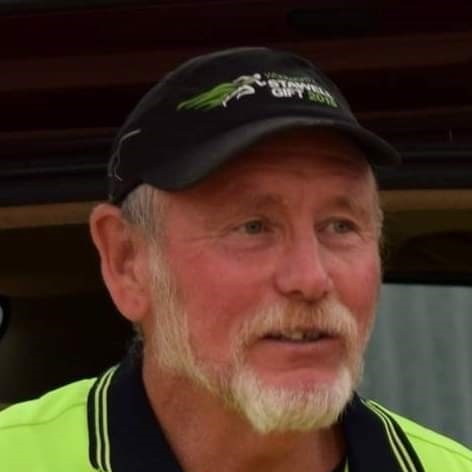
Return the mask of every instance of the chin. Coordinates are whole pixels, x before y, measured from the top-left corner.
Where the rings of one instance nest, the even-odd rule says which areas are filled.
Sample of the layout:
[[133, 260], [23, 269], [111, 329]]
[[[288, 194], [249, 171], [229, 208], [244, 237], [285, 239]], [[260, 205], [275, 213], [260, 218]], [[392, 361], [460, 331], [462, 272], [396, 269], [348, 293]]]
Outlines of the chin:
[[261, 434], [312, 431], [329, 427], [336, 423], [339, 417], [352, 397], [354, 384], [353, 377], [348, 369], [344, 367], [339, 369], [338, 375], [329, 382], [309, 382], [308, 377], [299, 382], [279, 383], [275, 385], [262, 381], [257, 374], [248, 369], [242, 370], [232, 379], [230, 405], [246, 418], [252, 427]]
[[349, 372], [343, 367], [338, 367], [335, 369], [330, 369], [322, 370], [308, 367], [306, 368], [300, 368], [287, 371], [265, 372], [261, 372], [256, 369], [253, 370], [254, 374], [259, 380], [260, 384], [267, 388], [277, 389], [284, 391], [304, 392], [308, 393], [322, 389], [329, 390], [332, 386], [334, 389], [337, 383], [342, 382], [340, 379], [346, 375], [343, 371]]

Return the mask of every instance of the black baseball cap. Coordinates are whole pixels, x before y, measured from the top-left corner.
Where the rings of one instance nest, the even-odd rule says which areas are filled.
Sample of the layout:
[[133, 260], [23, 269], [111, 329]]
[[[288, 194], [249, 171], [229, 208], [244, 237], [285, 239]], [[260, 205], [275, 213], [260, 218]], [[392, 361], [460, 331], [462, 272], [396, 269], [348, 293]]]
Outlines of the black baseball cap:
[[300, 127], [330, 128], [343, 132], [359, 146], [373, 166], [400, 163], [400, 156], [394, 148], [375, 134], [359, 125], [347, 102], [333, 82], [318, 68], [309, 61], [292, 53], [263, 48], [236, 48], [203, 55], [190, 60], [168, 74], [145, 95], [128, 117], [115, 139], [108, 169], [110, 200], [118, 204], [129, 192], [143, 182], [163, 190], [173, 191], [191, 186], [262, 138], [278, 131]]

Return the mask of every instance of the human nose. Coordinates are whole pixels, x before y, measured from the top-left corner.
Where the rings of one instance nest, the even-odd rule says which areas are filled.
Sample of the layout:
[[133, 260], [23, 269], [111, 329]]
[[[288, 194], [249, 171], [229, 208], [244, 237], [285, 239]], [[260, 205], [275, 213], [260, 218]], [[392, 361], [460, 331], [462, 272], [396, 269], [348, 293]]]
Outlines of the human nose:
[[293, 241], [285, 250], [279, 262], [275, 275], [275, 283], [277, 290], [285, 296], [300, 301], [313, 302], [319, 300], [329, 293], [333, 288], [333, 283], [330, 275], [327, 269], [322, 250], [315, 235], [312, 235], [302, 240]]

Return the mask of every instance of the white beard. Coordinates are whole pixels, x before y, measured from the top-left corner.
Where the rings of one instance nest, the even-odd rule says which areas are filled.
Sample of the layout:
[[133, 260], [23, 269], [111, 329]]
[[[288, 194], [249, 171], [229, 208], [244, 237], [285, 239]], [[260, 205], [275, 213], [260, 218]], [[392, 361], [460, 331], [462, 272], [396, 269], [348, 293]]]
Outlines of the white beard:
[[[361, 376], [363, 352], [366, 342], [358, 339], [357, 327], [352, 314], [344, 306], [334, 299], [328, 299], [313, 308], [302, 306], [270, 307], [255, 314], [246, 325], [241, 328], [240, 336], [233, 344], [232, 361], [224, 367], [211, 365], [207, 362], [199, 362], [198, 355], [190, 346], [187, 316], [182, 307], [162, 257], [158, 256], [151, 266], [160, 268], [154, 272], [155, 302], [154, 332], [151, 342], [155, 348], [153, 352], [160, 367], [175, 374], [181, 375], [210, 392], [224, 402], [226, 406], [243, 415], [256, 431], [264, 434], [314, 430], [328, 427], [335, 423], [349, 401]], [[245, 348], [252, 340], [272, 329], [289, 329], [307, 320], [314, 321], [319, 328], [340, 335], [345, 341], [345, 360], [340, 366], [335, 380], [327, 384], [315, 384], [310, 389], [293, 386], [284, 388], [264, 384], [257, 373], [245, 362]]]

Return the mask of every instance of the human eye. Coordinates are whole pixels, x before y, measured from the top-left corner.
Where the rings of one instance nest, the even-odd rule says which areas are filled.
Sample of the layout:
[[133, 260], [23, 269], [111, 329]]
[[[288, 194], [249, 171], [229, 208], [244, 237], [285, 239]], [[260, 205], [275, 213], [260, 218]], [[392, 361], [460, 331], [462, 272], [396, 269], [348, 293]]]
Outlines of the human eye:
[[319, 233], [318, 233], [321, 238], [328, 243], [345, 243], [357, 240], [357, 237], [361, 235], [362, 231], [358, 223], [353, 219], [342, 217], [336, 217], [326, 220], [318, 229]]
[[318, 228], [318, 236], [323, 243], [329, 246], [338, 247], [349, 247], [358, 242], [362, 236], [362, 232], [356, 222], [348, 218], [333, 218], [328, 220]]
[[356, 231], [357, 227], [357, 225], [352, 221], [345, 219], [339, 219], [331, 221], [328, 227], [333, 233], [338, 234], [347, 234]]
[[266, 248], [274, 242], [277, 232], [275, 226], [271, 221], [264, 218], [249, 218], [240, 220], [240, 222], [233, 225], [225, 238], [226, 244], [233, 249], [246, 250], [253, 250]]
[[237, 231], [249, 235], [257, 235], [263, 233], [267, 231], [267, 224], [261, 219], [253, 219], [245, 222], [237, 227]]

